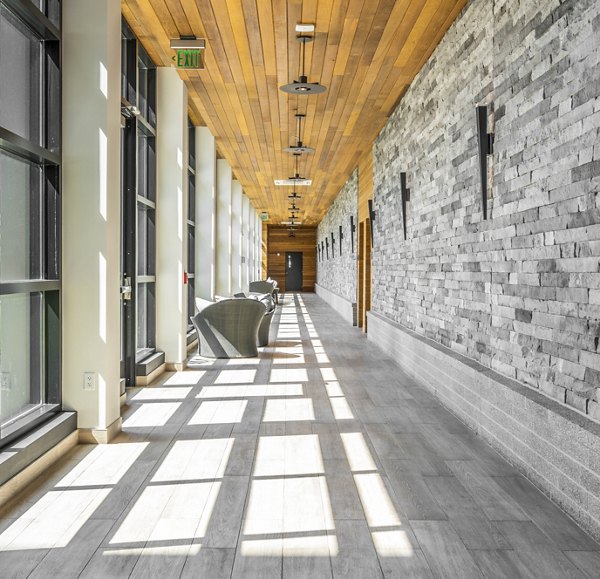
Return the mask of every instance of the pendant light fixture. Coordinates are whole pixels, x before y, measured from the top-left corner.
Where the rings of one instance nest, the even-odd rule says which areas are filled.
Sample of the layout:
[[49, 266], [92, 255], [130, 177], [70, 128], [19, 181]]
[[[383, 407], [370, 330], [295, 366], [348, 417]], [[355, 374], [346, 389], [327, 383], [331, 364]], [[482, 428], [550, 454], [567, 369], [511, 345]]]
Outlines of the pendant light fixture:
[[328, 89], [319, 83], [309, 83], [306, 75], [305, 74], [305, 59], [306, 43], [313, 40], [313, 36], [300, 34], [296, 38], [301, 44], [301, 73], [298, 80], [295, 80], [291, 83], [278, 87], [284, 92], [292, 94], [300, 94], [309, 95], [323, 93]]
[[310, 147], [304, 145], [302, 141], [302, 119], [306, 117], [304, 114], [296, 113], [297, 122], [297, 144], [286, 148], [284, 148], [284, 152], [295, 154], [308, 153], [314, 153], [314, 149]]

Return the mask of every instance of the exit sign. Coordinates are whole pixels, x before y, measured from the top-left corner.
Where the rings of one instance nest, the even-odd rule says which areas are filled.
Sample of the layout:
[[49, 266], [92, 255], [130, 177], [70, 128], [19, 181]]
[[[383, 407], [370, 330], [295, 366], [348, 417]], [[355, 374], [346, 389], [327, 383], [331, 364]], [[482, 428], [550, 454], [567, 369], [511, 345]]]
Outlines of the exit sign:
[[192, 49], [178, 49], [174, 58], [176, 63], [176, 67], [182, 69], [204, 69], [204, 63], [202, 57], [202, 50], [198, 48], [194, 48]]

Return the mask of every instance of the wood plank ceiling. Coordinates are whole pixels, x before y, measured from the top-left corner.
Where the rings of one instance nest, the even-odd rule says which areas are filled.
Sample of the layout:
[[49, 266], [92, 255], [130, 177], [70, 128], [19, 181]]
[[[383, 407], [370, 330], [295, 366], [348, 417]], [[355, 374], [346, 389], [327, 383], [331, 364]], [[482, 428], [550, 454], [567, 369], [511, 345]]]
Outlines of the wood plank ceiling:
[[[272, 181], [294, 175], [294, 157], [282, 150], [298, 141], [296, 113], [307, 114], [303, 129], [303, 143], [315, 149], [315, 153], [299, 157], [299, 173], [313, 180], [311, 187], [298, 187], [301, 220], [305, 225], [318, 224], [360, 159], [371, 147], [374, 139], [412, 81], [468, 0], [122, 0], [123, 15], [158, 66], [171, 66], [174, 53], [169, 46], [170, 39], [193, 35], [207, 40], [206, 70], [180, 72], [189, 89], [191, 116], [195, 123], [206, 125], [216, 137], [219, 155], [226, 158], [257, 210], [268, 211], [271, 223], [277, 224], [288, 218], [288, 187], [276, 187]], [[295, 25], [299, 22], [315, 24], [314, 42], [306, 44], [306, 69], [309, 82], [319, 82], [327, 87], [326, 93], [308, 96], [288, 95], [277, 88], [299, 78], [301, 45], [296, 39]]]

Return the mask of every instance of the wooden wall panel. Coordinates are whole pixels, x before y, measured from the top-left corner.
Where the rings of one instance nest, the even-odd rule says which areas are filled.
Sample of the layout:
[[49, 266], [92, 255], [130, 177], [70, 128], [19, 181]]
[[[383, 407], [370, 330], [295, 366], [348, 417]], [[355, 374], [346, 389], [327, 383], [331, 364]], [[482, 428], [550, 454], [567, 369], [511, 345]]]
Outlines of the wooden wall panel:
[[358, 223], [362, 222], [369, 217], [368, 208], [368, 200], [373, 198], [374, 189], [373, 184], [373, 156], [372, 149], [369, 149], [365, 155], [359, 160], [358, 167]]
[[287, 227], [268, 226], [267, 241], [268, 256], [267, 261], [267, 275], [277, 281], [281, 292], [285, 292], [285, 252], [303, 252], [303, 291], [313, 292], [316, 281], [316, 239], [317, 231], [316, 227], [300, 227], [295, 233], [295, 237], [290, 237]]

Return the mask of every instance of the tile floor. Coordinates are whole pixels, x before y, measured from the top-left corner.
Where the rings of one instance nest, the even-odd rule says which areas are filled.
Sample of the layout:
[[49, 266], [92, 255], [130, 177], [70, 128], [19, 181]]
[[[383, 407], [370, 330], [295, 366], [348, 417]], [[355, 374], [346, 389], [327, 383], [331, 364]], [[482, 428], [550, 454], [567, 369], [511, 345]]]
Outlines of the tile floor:
[[78, 447], [0, 513], [0, 577], [143, 577], [147, 578], [194, 577], [216, 578], [323, 577], [373, 578], [382, 577], [557, 577], [600, 577], [600, 546], [500, 457], [398, 369], [393, 362], [314, 294], [285, 295], [272, 324], [271, 344], [256, 359], [208, 360], [192, 357], [188, 371], [163, 375], [155, 385], [130, 392], [123, 432], [112, 445]]

